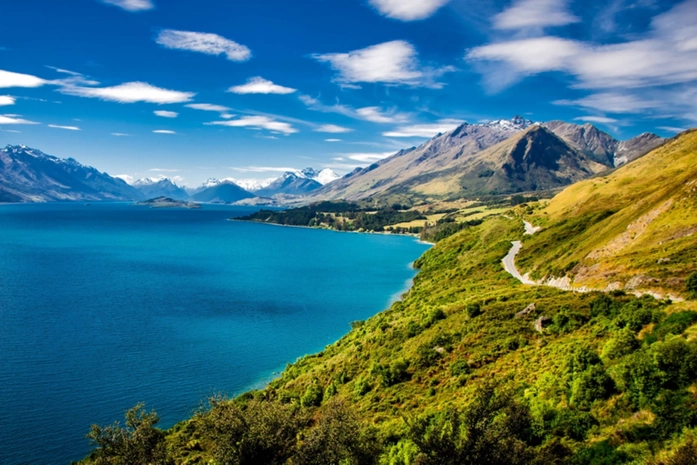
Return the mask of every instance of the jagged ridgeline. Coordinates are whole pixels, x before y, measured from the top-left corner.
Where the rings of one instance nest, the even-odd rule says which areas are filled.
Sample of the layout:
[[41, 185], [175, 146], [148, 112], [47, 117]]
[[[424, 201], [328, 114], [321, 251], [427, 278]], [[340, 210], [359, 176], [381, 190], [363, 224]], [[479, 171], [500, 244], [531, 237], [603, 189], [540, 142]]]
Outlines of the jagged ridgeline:
[[[694, 464], [697, 428], [697, 302], [696, 248], [681, 243], [688, 236], [664, 237], [660, 217], [676, 207], [676, 228], [697, 228], [695, 176], [697, 133], [682, 134], [654, 152], [606, 176], [570, 187], [539, 213], [533, 205], [523, 205], [442, 240], [415, 263], [420, 269], [411, 290], [389, 309], [365, 321], [354, 322], [350, 333], [318, 354], [307, 356], [292, 364], [264, 390], [247, 393], [234, 400], [212, 399], [209, 407], [168, 431], [155, 430], [156, 416], [138, 408], [129, 412], [126, 427], [93, 428], [90, 435], [99, 448], [84, 463], [353, 464]], [[662, 269], [666, 280], [675, 279], [671, 291], [687, 301], [658, 300], [650, 296], [637, 297], [623, 291], [575, 293], [544, 286], [525, 286], [504, 271], [501, 262], [515, 240], [523, 240], [523, 269], [564, 269], [573, 250], [606, 250], [611, 237], [592, 228], [635, 207], [634, 217], [641, 218], [672, 198], [672, 205], [648, 221], [647, 232], [627, 240], [639, 261], [653, 253], [679, 251], [681, 265], [649, 268], [648, 275]], [[523, 236], [522, 216], [544, 226], [535, 236]], [[614, 282], [615, 275], [601, 275], [595, 283], [603, 287]], [[600, 205], [615, 212], [590, 217]], [[608, 263], [625, 256], [612, 250]]]

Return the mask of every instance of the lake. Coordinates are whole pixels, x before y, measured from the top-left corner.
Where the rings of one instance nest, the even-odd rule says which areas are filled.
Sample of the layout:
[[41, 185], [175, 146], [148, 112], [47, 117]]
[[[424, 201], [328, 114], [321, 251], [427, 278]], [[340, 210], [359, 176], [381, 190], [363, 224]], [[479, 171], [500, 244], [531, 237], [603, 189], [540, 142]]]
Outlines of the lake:
[[408, 288], [415, 272], [409, 265], [429, 247], [411, 237], [371, 234], [356, 234], [266, 225], [226, 220], [257, 210], [243, 207], [207, 206], [199, 210], [146, 208], [127, 204], [97, 204], [59, 203], [45, 204], [0, 205], [0, 453], [0, 464], [65, 464], [83, 458], [90, 450], [85, 436], [91, 423], [108, 424], [122, 419], [125, 410], [142, 401], [160, 414], [164, 428], [188, 417], [213, 393], [233, 395], [262, 386], [296, 358], [322, 349], [349, 331], [351, 321], [370, 317], [384, 309]]

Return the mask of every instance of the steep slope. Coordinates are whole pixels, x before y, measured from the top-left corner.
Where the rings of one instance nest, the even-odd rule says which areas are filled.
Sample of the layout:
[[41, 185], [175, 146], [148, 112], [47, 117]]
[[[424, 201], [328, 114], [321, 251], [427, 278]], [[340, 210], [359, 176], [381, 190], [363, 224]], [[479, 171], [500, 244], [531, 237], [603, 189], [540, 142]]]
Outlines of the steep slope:
[[198, 202], [215, 203], [233, 203], [241, 200], [255, 197], [255, 195], [247, 191], [230, 181], [224, 181], [222, 182], [199, 192], [191, 196], [191, 199]]
[[123, 180], [114, 178], [91, 167], [82, 165], [72, 158], [62, 159], [45, 154], [38, 150], [22, 146], [8, 146], [0, 151], [0, 201], [21, 202], [65, 201], [135, 200], [142, 198], [142, 194]]
[[178, 186], [168, 178], [146, 178], [135, 181], [132, 185], [142, 193], [143, 197], [150, 199], [158, 197], [164, 197], [179, 200], [185, 200], [189, 198], [189, 195], [184, 188]]
[[[401, 151], [364, 169], [359, 169], [321, 189], [312, 194], [310, 200], [335, 199], [357, 200], [372, 199], [386, 203], [393, 202], [411, 203], [426, 200], [457, 198], [495, 193], [510, 193], [528, 189], [536, 190], [565, 185], [580, 178], [566, 175], [557, 171], [543, 174], [541, 169], [536, 170], [536, 174], [525, 179], [508, 175], [512, 184], [501, 183], [502, 178], [486, 179], [494, 174], [491, 153], [484, 153], [537, 125], [520, 117], [516, 117], [509, 121], [502, 120], [484, 124], [464, 124], [450, 133], [439, 135], [419, 147]], [[599, 165], [609, 170], [625, 160], [637, 158], [664, 141], [654, 135], [646, 134], [625, 142], [620, 142], [589, 124], [582, 126], [556, 121], [541, 125], [565, 142], [560, 145], [556, 139], [546, 138], [552, 145], [549, 150], [560, 149], [559, 158], [573, 164], [568, 155], [581, 156], [576, 164], [587, 165], [590, 160], [596, 163], [587, 175], [602, 171]]]
[[692, 130], [679, 135], [643, 157], [621, 167], [610, 174], [573, 185], [554, 198], [541, 214], [532, 220], [544, 227], [541, 232], [525, 240], [519, 259], [520, 267], [537, 278], [560, 277], [568, 276], [576, 286], [589, 286], [595, 288], [624, 288], [684, 295], [684, 280], [690, 272], [697, 270], [694, 258], [697, 248], [695, 237], [697, 233], [697, 131]]
[[590, 124], [579, 125], [558, 121], [551, 121], [543, 125], [569, 144], [595, 161], [608, 166], [619, 166], [643, 155], [663, 143], [665, 140], [652, 133], [644, 133], [625, 142], [621, 142]]
[[[270, 197], [277, 194], [296, 195], [303, 195], [318, 189], [322, 187], [322, 184], [312, 178], [302, 176], [303, 173], [286, 172], [280, 177], [264, 188], [255, 191], [255, 194], [259, 196]], [[314, 172], [310, 174], [316, 174]]]

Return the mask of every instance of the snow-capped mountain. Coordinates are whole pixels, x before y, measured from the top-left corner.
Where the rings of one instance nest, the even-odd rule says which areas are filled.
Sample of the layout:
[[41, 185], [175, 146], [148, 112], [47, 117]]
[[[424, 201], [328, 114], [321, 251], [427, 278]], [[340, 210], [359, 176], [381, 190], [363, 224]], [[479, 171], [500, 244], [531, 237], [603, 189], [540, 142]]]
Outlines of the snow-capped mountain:
[[142, 194], [124, 181], [100, 172], [92, 167], [83, 165], [72, 158], [61, 159], [23, 145], [15, 146], [8, 145], [0, 151], [0, 202], [79, 201], [120, 200], [134, 200], [142, 198]]
[[218, 203], [233, 203], [241, 200], [255, 197], [256, 196], [231, 181], [227, 180], [220, 181], [209, 179], [208, 181], [209, 187], [203, 189], [191, 196], [192, 200], [201, 202]]
[[142, 192], [143, 196], [149, 199], [159, 197], [166, 197], [178, 200], [187, 200], [189, 196], [188, 192], [168, 178], [164, 177], [150, 177], [136, 180], [131, 185]]
[[318, 171], [312, 168], [306, 168], [302, 170], [301, 169], [300, 174], [305, 177], [313, 180], [318, 182], [323, 185], [328, 184], [328, 183], [340, 178], [333, 170], [326, 168]]

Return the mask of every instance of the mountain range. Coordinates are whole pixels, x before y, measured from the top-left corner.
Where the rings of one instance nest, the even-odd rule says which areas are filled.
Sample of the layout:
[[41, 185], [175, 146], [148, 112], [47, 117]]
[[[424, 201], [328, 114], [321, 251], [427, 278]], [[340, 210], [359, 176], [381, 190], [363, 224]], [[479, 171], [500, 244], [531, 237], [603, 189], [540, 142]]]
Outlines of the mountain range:
[[644, 134], [623, 142], [589, 124], [580, 125], [556, 121], [539, 124], [517, 116], [510, 120], [500, 120], [482, 124], [463, 124], [449, 133], [440, 134], [420, 146], [401, 151], [366, 168], [357, 169], [343, 178], [315, 191], [311, 196], [312, 201], [331, 199], [362, 200], [408, 203], [438, 199], [450, 199], [553, 189], [567, 185], [635, 159], [661, 144], [665, 140], [653, 134]]
[[257, 197], [262, 199], [274, 197], [273, 202], [300, 201], [308, 203], [325, 200], [369, 200], [381, 203], [415, 204], [436, 200], [447, 200], [527, 192], [554, 190], [618, 167], [643, 155], [665, 141], [654, 134], [645, 133], [626, 141], [620, 141], [590, 124], [581, 125], [559, 121], [538, 124], [516, 115], [512, 120], [498, 120], [483, 124], [463, 124], [448, 133], [438, 135], [420, 146], [400, 151], [365, 168], [359, 168], [341, 178], [330, 169], [316, 170], [312, 168], [286, 172], [276, 179], [264, 181], [225, 179], [210, 179], [196, 189], [186, 189], [166, 178], [145, 178], [129, 184], [71, 159], [63, 160], [24, 146], [8, 146], [0, 152], [0, 201], [11, 202], [74, 200], [138, 200], [163, 196], [179, 200], [232, 203]]

